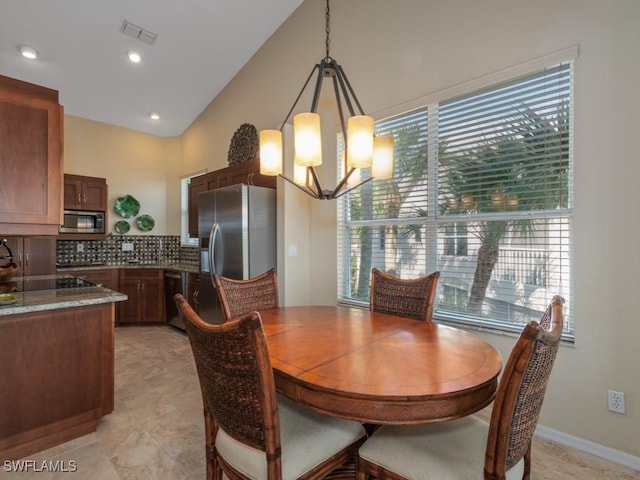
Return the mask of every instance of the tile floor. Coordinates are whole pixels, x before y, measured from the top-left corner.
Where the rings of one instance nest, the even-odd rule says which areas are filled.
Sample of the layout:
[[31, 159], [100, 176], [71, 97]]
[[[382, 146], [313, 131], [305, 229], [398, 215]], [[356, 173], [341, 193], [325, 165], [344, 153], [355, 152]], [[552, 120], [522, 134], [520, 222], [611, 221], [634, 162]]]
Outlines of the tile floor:
[[[170, 327], [121, 327], [116, 329], [115, 364], [115, 411], [99, 421], [96, 432], [28, 457], [42, 470], [43, 463], [71, 470], [73, 461], [77, 468], [75, 472], [34, 472], [8, 472], [0, 465], [0, 479], [37, 480], [71, 479], [110, 480], [197, 480], [205, 479], [202, 414], [200, 391], [187, 338], [183, 333]], [[621, 480], [640, 479], [640, 473], [596, 457], [541, 439], [534, 439], [532, 480], [572, 480], [576, 479]]]

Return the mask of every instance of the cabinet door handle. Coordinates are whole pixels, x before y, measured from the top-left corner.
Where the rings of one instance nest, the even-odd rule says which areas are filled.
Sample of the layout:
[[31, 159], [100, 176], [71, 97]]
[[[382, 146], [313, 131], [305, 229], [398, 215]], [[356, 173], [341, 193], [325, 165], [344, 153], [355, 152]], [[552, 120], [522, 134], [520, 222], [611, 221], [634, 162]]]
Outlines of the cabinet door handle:
[[86, 198], [86, 194], [83, 194], [83, 203], [85, 206], [87, 202]]
[[77, 195], [77, 201], [78, 205], [81, 205], [82, 203], [81, 199], [81, 195], [79, 192]]
[[29, 257], [28, 253], [25, 253], [25, 267], [27, 267], [28, 269], [29, 263]]

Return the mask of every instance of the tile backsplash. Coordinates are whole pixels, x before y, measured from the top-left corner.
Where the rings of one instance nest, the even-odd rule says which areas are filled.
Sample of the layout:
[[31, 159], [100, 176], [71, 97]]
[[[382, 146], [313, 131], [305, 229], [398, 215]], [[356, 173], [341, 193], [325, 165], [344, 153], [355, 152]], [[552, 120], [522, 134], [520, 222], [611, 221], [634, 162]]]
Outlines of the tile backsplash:
[[104, 240], [57, 240], [57, 263], [63, 265], [85, 265], [95, 263], [102, 263], [108, 265], [123, 265], [131, 263], [148, 264], [170, 264], [181, 263], [198, 266], [198, 248], [180, 246], [180, 236], [154, 236], [150, 235], [138, 236], [133, 235], [121, 236], [110, 235]]

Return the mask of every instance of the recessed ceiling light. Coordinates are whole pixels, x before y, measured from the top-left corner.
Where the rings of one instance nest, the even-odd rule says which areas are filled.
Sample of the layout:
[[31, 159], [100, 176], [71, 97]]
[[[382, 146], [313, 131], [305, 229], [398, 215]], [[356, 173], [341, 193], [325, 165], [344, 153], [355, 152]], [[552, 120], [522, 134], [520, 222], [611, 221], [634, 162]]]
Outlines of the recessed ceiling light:
[[20, 53], [21, 53], [23, 57], [30, 59], [35, 59], [38, 57], [38, 53], [34, 48], [24, 45], [18, 45], [17, 48]]
[[160, 116], [158, 112], [150, 112], [149, 114], [149, 118], [153, 120], [159, 120], [160, 118]]
[[141, 60], [141, 55], [137, 52], [133, 51], [129, 51], [128, 53], [128, 57], [131, 62], [135, 63], [139, 63]]

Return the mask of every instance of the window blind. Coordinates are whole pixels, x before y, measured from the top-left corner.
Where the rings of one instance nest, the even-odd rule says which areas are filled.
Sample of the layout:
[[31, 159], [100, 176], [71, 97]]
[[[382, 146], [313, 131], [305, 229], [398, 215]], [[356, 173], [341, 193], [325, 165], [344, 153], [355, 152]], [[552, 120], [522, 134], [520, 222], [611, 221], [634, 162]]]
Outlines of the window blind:
[[[425, 240], [425, 225], [423, 220], [427, 213], [428, 182], [427, 171], [428, 127], [428, 111], [424, 108], [403, 115], [376, 122], [375, 135], [392, 135], [394, 139], [394, 179], [370, 182], [352, 191], [345, 201], [339, 202], [340, 218], [348, 218], [348, 222], [342, 222], [338, 230], [338, 254], [342, 261], [339, 267], [339, 297], [344, 301], [354, 300], [368, 301], [371, 268], [375, 267], [389, 272], [414, 277], [426, 271]], [[363, 169], [360, 173], [362, 181], [370, 176], [370, 169]], [[344, 145], [340, 138], [338, 144], [340, 158]]]
[[572, 63], [565, 63], [451, 98], [441, 99], [426, 107], [376, 122], [376, 134], [392, 134], [395, 140], [393, 179], [369, 182], [339, 200], [338, 265], [338, 299], [340, 303], [368, 303], [370, 270], [373, 266], [403, 278], [413, 278], [437, 270], [441, 272], [434, 317], [447, 321], [466, 323], [492, 328], [520, 330], [529, 320], [539, 320], [554, 294], [565, 296], [565, 337], [570, 338], [574, 329], [571, 318], [572, 164]]

